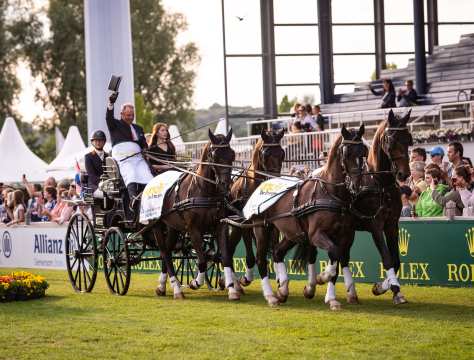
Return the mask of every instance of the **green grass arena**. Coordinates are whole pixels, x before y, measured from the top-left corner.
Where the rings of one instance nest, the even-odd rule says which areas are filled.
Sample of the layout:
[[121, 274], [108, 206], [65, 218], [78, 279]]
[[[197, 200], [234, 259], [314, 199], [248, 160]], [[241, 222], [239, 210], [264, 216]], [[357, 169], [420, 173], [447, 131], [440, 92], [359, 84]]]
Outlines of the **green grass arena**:
[[[0, 349], [0, 359], [256, 359], [345, 359], [358, 358], [411, 359], [474, 359], [474, 293], [471, 288], [454, 288], [405, 285], [401, 288], [410, 303], [397, 307], [393, 306], [390, 293], [374, 298], [369, 284], [357, 284], [361, 305], [346, 305], [343, 284], [337, 283], [338, 298], [343, 306], [340, 312], [330, 311], [324, 301], [325, 286], [318, 286], [316, 297], [310, 301], [302, 297], [303, 281], [291, 281], [289, 302], [270, 309], [262, 295], [259, 281], [254, 281], [239, 302], [228, 302], [226, 292], [185, 289], [186, 300], [182, 301], [173, 300], [170, 290], [165, 298], [158, 298], [153, 293], [158, 279], [156, 274], [133, 273], [129, 294], [123, 297], [111, 295], [100, 271], [94, 291], [88, 294], [73, 293], [66, 271], [35, 270], [31, 272], [45, 276], [50, 284], [46, 298], [22, 302], [0, 303], [0, 335], [3, 340]], [[10, 273], [13, 269], [0, 268], [0, 274]]]

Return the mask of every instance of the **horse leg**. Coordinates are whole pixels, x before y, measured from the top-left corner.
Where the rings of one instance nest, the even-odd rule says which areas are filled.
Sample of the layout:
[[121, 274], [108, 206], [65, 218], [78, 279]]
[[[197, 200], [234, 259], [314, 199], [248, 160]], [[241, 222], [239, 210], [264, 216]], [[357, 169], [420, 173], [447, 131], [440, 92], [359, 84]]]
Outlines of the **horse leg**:
[[284, 259], [285, 256], [288, 252], [296, 243], [291, 241], [285, 236], [282, 241], [275, 245], [273, 253], [273, 257], [278, 281], [278, 288], [276, 296], [281, 303], [286, 302], [289, 295], [289, 280]]
[[381, 256], [384, 268], [387, 274], [387, 278], [382, 282], [378, 282], [373, 285], [372, 289], [372, 293], [377, 296], [386, 293], [390, 288], [390, 283], [388, 279], [388, 274], [392, 275], [394, 266], [391, 254], [386, 242], [382, 231], [378, 229], [372, 229], [372, 237], [375, 244]]
[[205, 278], [207, 269], [207, 263], [202, 244], [202, 235], [200, 231], [193, 229], [190, 233], [191, 242], [193, 247], [196, 252], [198, 260], [198, 272], [197, 277], [190, 282], [189, 286], [192, 290], [196, 290], [200, 288], [205, 282]]
[[[158, 227], [153, 230], [154, 237], [161, 254], [162, 260], [162, 270], [165, 274], [169, 274], [170, 284], [173, 289], [174, 299], [184, 299], [184, 295], [181, 288], [181, 284], [179, 282], [176, 277], [174, 266], [172, 260], [172, 247], [168, 246], [169, 242], [169, 232], [166, 240], [161, 228]], [[164, 285], [162, 281], [163, 279], [163, 272], [160, 276], [159, 285], [155, 291], [158, 296], [164, 296], [166, 293], [166, 278]]]
[[262, 288], [264, 297], [267, 301], [270, 306], [277, 306], [279, 303], [278, 298], [274, 296], [273, 292], [268, 275], [268, 266], [267, 255], [269, 247], [269, 240], [264, 227], [255, 227], [253, 231], [255, 235], [257, 246], [257, 264], [260, 276], [262, 280]]
[[242, 235], [246, 251], [246, 270], [245, 275], [241, 277], [240, 281], [241, 285], [246, 286], [250, 285], [253, 280], [255, 263], [256, 263], [255, 256], [253, 250], [253, 243], [252, 232], [247, 229], [242, 230]]
[[340, 259], [339, 253], [338, 249], [333, 242], [325, 232], [319, 229], [318, 228], [310, 238], [311, 245], [327, 250], [328, 254], [330, 258], [330, 262], [323, 272], [316, 275], [316, 283], [320, 285], [327, 283], [336, 275], [338, 264], [337, 260]]
[[355, 236], [355, 232], [353, 232], [350, 241], [342, 252], [341, 259], [341, 266], [344, 279], [344, 283], [346, 290], [346, 298], [348, 304], [360, 304], [351, 271], [349, 267], [350, 254], [350, 250], [352, 246]]
[[[336, 264], [335, 270], [335, 274], [331, 277], [328, 283], [325, 298], [325, 303], [329, 305], [330, 310], [337, 311], [341, 309], [341, 304], [336, 298], [336, 291], [335, 287], [336, 283], [339, 273], [339, 269], [337, 260], [333, 257], [334, 255], [332, 251], [329, 251], [328, 253], [330, 261], [330, 264]], [[331, 274], [332, 270], [327, 273]], [[332, 265], [328, 265], [328, 267], [330, 266]]]
[[[237, 278], [235, 274], [235, 270], [234, 270], [232, 258], [235, 252], [237, 246], [241, 239], [242, 235], [242, 230], [238, 228], [234, 227], [232, 230], [226, 241], [226, 245], [231, 262], [229, 266], [231, 271], [232, 272], [224, 276], [229, 276], [229, 282], [232, 276], [233, 282], [237, 282], [235, 288], [237, 290], [242, 294], [244, 294], [241, 284]], [[226, 236], [230, 232], [227, 229]], [[225, 285], [224, 283], [224, 287], [226, 287]]]
[[[236, 281], [234, 281], [234, 273], [232, 269], [233, 261], [232, 257], [233, 253], [229, 248], [231, 247], [228, 241], [228, 232], [229, 230], [228, 225], [223, 224], [219, 224], [217, 230], [217, 238], [221, 255], [222, 260], [222, 264], [224, 268], [224, 276], [225, 286], [228, 290], [228, 296], [229, 300], [240, 300], [240, 293], [238, 289], [234, 286]], [[235, 247], [232, 249], [235, 250]]]
[[385, 233], [388, 247], [394, 263], [394, 267], [386, 272], [388, 282], [389, 282], [391, 290], [393, 294], [393, 301], [395, 305], [407, 303], [406, 299], [400, 290], [400, 284], [398, 280], [397, 273], [400, 267], [399, 248], [398, 239], [399, 233], [398, 224], [393, 224], [393, 225], [385, 227]]
[[309, 244], [307, 258], [308, 263], [307, 267], [308, 275], [308, 282], [305, 286], [303, 290], [303, 294], [305, 298], [310, 299], [314, 298], [316, 290], [316, 264], [315, 264], [317, 256], [317, 248]]

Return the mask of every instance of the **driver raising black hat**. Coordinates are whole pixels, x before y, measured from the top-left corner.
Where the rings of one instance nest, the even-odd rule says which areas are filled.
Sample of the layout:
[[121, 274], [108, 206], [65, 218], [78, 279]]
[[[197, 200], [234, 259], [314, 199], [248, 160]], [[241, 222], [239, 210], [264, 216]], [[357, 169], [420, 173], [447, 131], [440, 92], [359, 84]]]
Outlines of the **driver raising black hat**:
[[105, 162], [106, 157], [111, 156], [103, 150], [104, 146], [106, 142], [106, 134], [101, 130], [97, 130], [92, 134], [91, 139], [91, 143], [94, 148], [91, 152], [85, 155], [85, 165], [88, 177], [88, 187], [92, 193], [97, 190], [100, 178], [103, 172], [103, 166]]

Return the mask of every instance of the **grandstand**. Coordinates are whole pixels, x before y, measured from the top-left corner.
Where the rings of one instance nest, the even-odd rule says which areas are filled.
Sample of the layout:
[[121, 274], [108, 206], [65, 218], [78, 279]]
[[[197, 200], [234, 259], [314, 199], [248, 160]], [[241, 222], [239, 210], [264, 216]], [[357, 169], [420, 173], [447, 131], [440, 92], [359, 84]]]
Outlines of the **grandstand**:
[[[428, 92], [421, 97], [420, 106], [412, 108], [413, 130], [431, 128], [469, 126], [473, 116], [471, 103], [474, 99], [474, 34], [462, 35], [459, 43], [435, 47], [433, 53], [427, 56], [427, 68]], [[381, 98], [373, 95], [369, 89], [369, 82], [355, 84], [354, 92], [335, 95], [333, 103], [321, 105], [322, 111], [329, 119], [331, 127], [336, 128], [342, 123], [353, 125], [364, 123], [370, 126], [383, 119], [387, 109], [380, 109]], [[405, 80], [415, 80], [415, 65], [412, 58], [406, 68], [387, 70], [382, 70], [380, 79], [371, 83], [376, 88], [381, 87], [383, 79], [391, 78], [396, 89], [404, 85]], [[404, 112], [407, 109], [399, 109]]]

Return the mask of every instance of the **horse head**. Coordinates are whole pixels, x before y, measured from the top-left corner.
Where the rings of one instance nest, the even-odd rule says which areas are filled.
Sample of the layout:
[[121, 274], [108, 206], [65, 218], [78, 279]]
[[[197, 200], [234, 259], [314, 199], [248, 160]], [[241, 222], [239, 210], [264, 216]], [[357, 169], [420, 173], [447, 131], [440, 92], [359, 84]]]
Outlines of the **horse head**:
[[389, 159], [391, 163], [392, 170], [397, 179], [401, 181], [405, 180], [410, 175], [409, 160], [409, 146], [413, 146], [413, 139], [408, 129], [407, 124], [410, 118], [411, 109], [402, 117], [396, 116], [391, 109], [388, 116], [387, 126], [384, 131], [382, 142], [382, 148]]
[[259, 151], [259, 160], [261, 168], [265, 171], [274, 174], [280, 174], [282, 166], [285, 156], [285, 152], [281, 145], [281, 140], [284, 134], [284, 130], [274, 131], [267, 131], [263, 129], [261, 133], [261, 138], [263, 143]]
[[219, 134], [215, 136], [209, 128], [209, 134], [210, 144], [208, 145], [207, 162], [211, 163], [210, 167], [214, 173], [217, 186], [217, 190], [221, 193], [226, 193], [229, 189], [231, 182], [232, 169], [231, 167], [235, 159], [235, 152], [230, 146], [230, 141], [232, 137], [232, 128], [226, 136]]
[[354, 194], [359, 190], [362, 177], [362, 173], [366, 167], [366, 159], [368, 155], [368, 148], [364, 143], [362, 138], [365, 131], [365, 126], [361, 125], [358, 131], [352, 130], [347, 130], [344, 125], [342, 126], [341, 133], [343, 139], [340, 146], [340, 150], [342, 153], [340, 156], [342, 167], [346, 176], [346, 179], [349, 191]]

